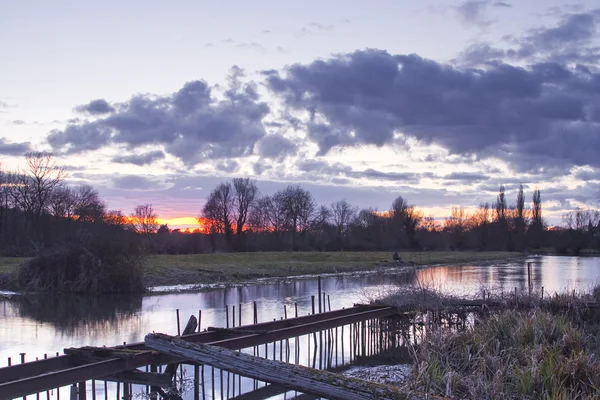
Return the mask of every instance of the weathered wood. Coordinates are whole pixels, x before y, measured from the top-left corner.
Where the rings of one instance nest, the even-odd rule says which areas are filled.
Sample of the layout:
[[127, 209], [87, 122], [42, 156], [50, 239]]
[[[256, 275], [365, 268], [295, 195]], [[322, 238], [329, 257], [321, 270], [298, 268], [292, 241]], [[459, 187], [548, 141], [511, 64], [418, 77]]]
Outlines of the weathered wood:
[[114, 382], [120, 382], [143, 385], [161, 387], [170, 387], [172, 383], [172, 376], [164, 373], [147, 372], [136, 370], [129, 370], [116, 374], [100, 378], [103, 380]]
[[206, 364], [241, 375], [284, 386], [292, 390], [296, 390], [330, 399], [349, 400], [381, 399], [398, 400], [416, 399], [416, 397], [395, 387], [366, 381], [325, 371], [308, 368], [303, 366], [288, 364], [283, 362], [255, 357], [242, 353], [210, 345], [190, 343], [180, 339], [166, 335], [153, 333], [146, 336], [145, 341], [146, 346], [170, 355], [184, 358], [196, 362]]
[[148, 353], [148, 350], [133, 350], [102, 347], [85, 346], [80, 348], [68, 348], [64, 349], [64, 353], [70, 355], [75, 355], [83, 358], [94, 359], [100, 359], [119, 358], [128, 360], [137, 358], [142, 354]]
[[[185, 328], [184, 327], [183, 335], [187, 335], [195, 332], [198, 323], [196, 317], [193, 315], [191, 315]], [[169, 363], [165, 369], [164, 373], [172, 376], [176, 371], [179, 364], [177, 363]]]
[[231, 328], [209, 327], [208, 326], [207, 331], [216, 332], [227, 334], [238, 335], [255, 335], [266, 334], [270, 332], [266, 330], [257, 330], [247, 329]]

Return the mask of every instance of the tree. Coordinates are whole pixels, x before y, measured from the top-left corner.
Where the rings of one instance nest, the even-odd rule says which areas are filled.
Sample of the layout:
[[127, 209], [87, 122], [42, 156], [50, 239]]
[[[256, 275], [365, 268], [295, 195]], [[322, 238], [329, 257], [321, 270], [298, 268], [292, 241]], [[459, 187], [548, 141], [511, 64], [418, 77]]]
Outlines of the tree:
[[296, 242], [296, 236], [297, 232], [304, 232], [309, 229], [312, 222], [312, 218], [316, 207], [313, 197], [309, 192], [297, 186], [289, 186], [277, 194], [279, 206], [281, 207], [292, 237], [292, 249], [297, 249]]
[[153, 209], [152, 204], [137, 205], [134, 212], [131, 216], [131, 219], [136, 231], [147, 236], [156, 231], [158, 227], [157, 216]]
[[60, 218], [72, 219], [74, 215], [74, 211], [77, 200], [76, 193], [70, 188], [67, 185], [61, 184], [54, 189], [50, 200], [49, 209], [50, 213], [55, 217]]
[[[103, 220], [106, 209], [106, 205], [100, 198], [98, 191], [91, 186], [86, 184], [83, 184], [76, 189], [75, 194], [75, 199], [74, 214], [77, 215], [79, 221], [86, 222], [102, 222]], [[146, 205], [143, 207], [149, 207], [151, 212], [151, 205]], [[137, 206], [136, 208], [136, 215], [137, 213]]]
[[542, 215], [542, 207], [541, 194], [540, 190], [536, 189], [533, 194], [533, 202], [531, 212], [531, 220], [528, 232], [529, 240], [531, 246], [536, 249], [540, 248], [544, 226]]
[[525, 229], [527, 224], [526, 219], [525, 199], [523, 191], [523, 187], [521, 184], [517, 195], [517, 200], [515, 212], [515, 218], [516, 244], [517, 249], [523, 249], [525, 238]]
[[409, 205], [405, 199], [401, 196], [398, 196], [392, 204], [390, 215], [392, 224], [401, 245], [402, 243], [403, 234], [405, 236], [409, 248], [413, 248], [417, 247], [417, 243], [415, 233], [416, 233], [416, 229], [423, 217], [423, 213], [417, 210], [414, 205]]
[[257, 187], [255, 181], [251, 180], [248, 178], [233, 178], [233, 187], [235, 192], [234, 197], [236, 228], [235, 234], [238, 239], [238, 245], [241, 249], [244, 246], [242, 236], [251, 209], [257, 200], [259, 192]]
[[346, 235], [350, 224], [354, 219], [357, 213], [357, 209], [353, 207], [344, 199], [331, 204], [331, 212], [333, 223], [336, 229], [337, 237], [341, 239], [343, 235]]
[[232, 244], [232, 221], [234, 205], [234, 195], [232, 185], [229, 183], [220, 183], [210, 194], [202, 210], [202, 216], [199, 220], [203, 217], [204, 218], [209, 221], [209, 228], [212, 233], [224, 233], [228, 245]]
[[450, 217], [446, 219], [444, 229], [450, 233], [451, 239], [451, 249], [461, 249], [465, 247], [465, 233], [467, 226], [467, 219], [464, 208], [461, 206], [459, 207], [452, 207], [452, 212]]
[[52, 153], [44, 152], [29, 152], [25, 155], [28, 168], [25, 172], [29, 177], [28, 184], [32, 186], [35, 201], [34, 210], [34, 216], [39, 217], [48, 205], [54, 189], [58, 187], [65, 175], [65, 171], [63, 167], [57, 165], [56, 161]]

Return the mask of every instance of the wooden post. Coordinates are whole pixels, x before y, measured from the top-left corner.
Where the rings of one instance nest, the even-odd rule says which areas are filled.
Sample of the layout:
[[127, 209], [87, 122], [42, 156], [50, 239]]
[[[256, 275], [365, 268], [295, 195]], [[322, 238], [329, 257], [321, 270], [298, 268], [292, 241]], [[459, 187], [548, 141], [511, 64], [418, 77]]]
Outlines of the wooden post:
[[[319, 301], [318, 310], [320, 314], [322, 312], [321, 307], [321, 278], [322, 277], [318, 276], [318, 297]], [[314, 314], [314, 311], [313, 312]]]
[[210, 345], [189, 342], [162, 334], [148, 334], [145, 339], [146, 346], [175, 357], [181, 357], [197, 363], [206, 363], [218, 368], [226, 368], [234, 373], [276, 384], [282, 385], [287, 388], [318, 396], [336, 400], [393, 399], [411, 399], [413, 396], [400, 390], [399, 388], [353, 378], [339, 374], [288, 364], [284, 362], [258, 358], [242, 353]]
[[180, 316], [179, 309], [176, 309], [177, 327], [177, 335], [179, 336], [181, 335], [180, 324]]
[[529, 296], [531, 296], [532, 290], [531, 273], [531, 262], [529, 262], [527, 263], [528, 275], [528, 284]]
[[[189, 319], [183, 332], [183, 335], [187, 335], [192, 333], [196, 330], [197, 324], [197, 320], [196, 318], [193, 314]], [[172, 363], [167, 365], [165, 369], [165, 373], [170, 375], [174, 375], [177, 369], [178, 365], [178, 363]]]
[[226, 328], [229, 328], [229, 309], [227, 304], [226, 307]]

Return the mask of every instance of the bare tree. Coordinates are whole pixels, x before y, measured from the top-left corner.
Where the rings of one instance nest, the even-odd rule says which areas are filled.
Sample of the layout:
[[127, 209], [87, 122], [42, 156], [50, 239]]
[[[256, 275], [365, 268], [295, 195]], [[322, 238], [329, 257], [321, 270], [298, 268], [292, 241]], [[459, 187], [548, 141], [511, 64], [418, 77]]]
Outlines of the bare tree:
[[296, 236], [297, 232], [304, 232], [309, 229], [312, 222], [312, 218], [316, 207], [313, 197], [309, 192], [297, 186], [290, 186], [275, 195], [282, 208], [282, 212], [286, 219], [292, 238], [292, 248], [296, 250]]
[[[100, 198], [98, 191], [91, 186], [86, 184], [77, 187], [75, 194], [76, 202], [74, 209], [74, 213], [78, 216], [78, 220], [85, 222], [99, 222], [103, 221], [106, 210], [106, 205]], [[141, 207], [149, 207], [151, 212], [151, 205], [145, 205]], [[136, 215], [137, 213], [137, 206], [136, 208]]]
[[234, 178], [233, 180], [235, 213], [236, 227], [235, 233], [238, 240], [238, 246], [243, 247], [243, 242], [242, 235], [244, 232], [244, 228], [247, 222], [250, 210], [257, 200], [259, 192], [257, 187], [255, 181], [251, 180], [248, 178]]
[[158, 226], [157, 215], [154, 211], [152, 204], [137, 205], [134, 212], [135, 213], [131, 215], [131, 219], [136, 231], [145, 235], [149, 235], [157, 230]]
[[416, 209], [414, 205], [409, 205], [405, 199], [401, 196], [398, 196], [394, 201], [390, 213], [391, 221], [398, 237], [401, 242], [402, 234], [406, 235], [409, 249], [417, 246], [416, 235], [416, 229], [423, 217], [423, 213]]
[[34, 216], [39, 217], [48, 205], [54, 189], [58, 187], [65, 175], [65, 171], [62, 166], [58, 166], [52, 153], [44, 152], [29, 152], [25, 155], [28, 168], [25, 172], [29, 178], [29, 183], [32, 187], [35, 197]]
[[347, 234], [348, 228], [350, 224], [354, 219], [357, 213], [357, 209], [351, 205], [344, 199], [331, 204], [331, 210], [333, 223], [335, 227], [338, 238], [341, 238], [342, 236]]
[[75, 192], [70, 188], [67, 185], [61, 184], [54, 189], [50, 200], [49, 209], [50, 213], [55, 217], [59, 217], [63, 218], [72, 219], [74, 215], [75, 206], [77, 202], [77, 197]]
[[224, 233], [227, 243], [231, 246], [232, 238], [232, 224], [231, 222], [234, 215], [234, 195], [232, 185], [229, 183], [220, 183], [210, 194], [202, 210], [202, 217], [209, 221], [210, 228], [211, 232], [218, 233]]

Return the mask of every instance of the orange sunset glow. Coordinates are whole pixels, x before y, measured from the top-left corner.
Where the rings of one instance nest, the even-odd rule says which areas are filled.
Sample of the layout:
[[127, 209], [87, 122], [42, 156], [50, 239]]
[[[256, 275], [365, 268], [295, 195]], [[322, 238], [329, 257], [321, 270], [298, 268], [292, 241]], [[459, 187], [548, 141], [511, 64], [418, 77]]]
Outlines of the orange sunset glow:
[[198, 229], [202, 232], [205, 232], [207, 224], [202, 217], [200, 222], [197, 217], [185, 216], [176, 216], [178, 217], [166, 218], [157, 218], [157, 222], [161, 225], [167, 224], [170, 229], [188, 229], [192, 230]]

